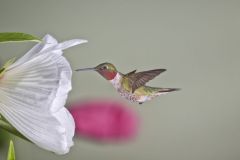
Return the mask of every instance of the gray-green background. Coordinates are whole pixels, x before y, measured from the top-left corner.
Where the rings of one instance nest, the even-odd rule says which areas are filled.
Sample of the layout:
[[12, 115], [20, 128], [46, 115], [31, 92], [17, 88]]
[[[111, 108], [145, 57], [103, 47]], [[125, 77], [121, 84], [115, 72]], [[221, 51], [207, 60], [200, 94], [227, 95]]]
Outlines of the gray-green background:
[[[228, 0], [215, 1], [211, 0], [191, 0], [187, 1], [179, 0], [152, 1], [130, 0], [109, 1], [99, 0], [44, 0], [38, 1], [24, 0], [20, 1], [0, 0], [0, 31], [18, 31], [30, 33], [41, 37], [48, 32], [61, 41], [76, 38], [83, 38], [88, 39], [89, 43], [66, 50], [65, 55], [74, 69], [81, 67], [90, 67], [106, 61], [114, 63], [123, 73], [136, 69], [143, 70], [158, 68], [165, 68], [169, 70], [148, 84], [156, 86], [179, 87], [183, 90], [166, 95], [140, 106], [133, 104], [129, 105], [140, 114], [142, 122], [140, 133], [136, 140], [125, 144], [115, 144], [102, 145], [79, 139], [75, 139], [75, 145], [67, 156], [57, 156], [23, 140], [16, 138], [14, 140], [18, 160], [101, 160], [207, 160], [240, 160], [240, 102], [239, 98], [240, 92], [240, 37], [240, 1]], [[106, 97], [122, 100], [110, 84], [94, 72], [73, 74], [73, 89], [69, 96], [68, 103], [78, 99]], [[1, 63], [14, 56], [22, 56], [34, 43], [0, 44], [0, 57]]]

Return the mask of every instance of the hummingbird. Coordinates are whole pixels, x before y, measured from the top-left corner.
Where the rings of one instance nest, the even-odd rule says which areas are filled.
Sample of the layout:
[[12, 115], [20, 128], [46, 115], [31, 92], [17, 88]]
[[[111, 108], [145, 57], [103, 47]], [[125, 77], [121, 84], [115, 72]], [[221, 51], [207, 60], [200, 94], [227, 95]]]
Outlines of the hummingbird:
[[92, 68], [88, 68], [78, 69], [74, 71], [88, 71], [90, 70], [98, 72], [104, 78], [109, 81], [122, 97], [132, 102], [138, 102], [139, 104], [143, 104], [144, 102], [149, 101], [156, 97], [169, 92], [180, 90], [179, 88], [163, 88], [146, 86], [145, 84], [149, 81], [153, 79], [157, 76], [167, 70], [165, 69], [157, 69], [139, 72], [135, 72], [138, 70], [134, 70], [126, 74], [119, 72], [113, 64], [109, 63], [104, 63], [100, 64], [97, 66]]

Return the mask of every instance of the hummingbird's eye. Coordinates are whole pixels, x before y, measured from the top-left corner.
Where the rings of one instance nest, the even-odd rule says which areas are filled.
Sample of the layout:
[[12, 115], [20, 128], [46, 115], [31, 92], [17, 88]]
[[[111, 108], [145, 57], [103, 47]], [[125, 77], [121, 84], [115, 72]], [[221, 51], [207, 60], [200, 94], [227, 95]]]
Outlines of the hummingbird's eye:
[[109, 67], [106, 66], [103, 66], [102, 69], [105, 70]]

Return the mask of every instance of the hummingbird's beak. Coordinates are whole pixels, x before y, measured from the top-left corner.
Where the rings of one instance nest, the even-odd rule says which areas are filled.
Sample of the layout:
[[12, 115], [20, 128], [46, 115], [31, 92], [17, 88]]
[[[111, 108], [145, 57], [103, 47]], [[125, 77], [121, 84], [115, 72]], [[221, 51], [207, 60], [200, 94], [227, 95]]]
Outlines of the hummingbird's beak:
[[74, 71], [88, 71], [92, 70], [95, 71], [96, 70], [95, 66], [94, 68], [87, 68], [77, 69]]

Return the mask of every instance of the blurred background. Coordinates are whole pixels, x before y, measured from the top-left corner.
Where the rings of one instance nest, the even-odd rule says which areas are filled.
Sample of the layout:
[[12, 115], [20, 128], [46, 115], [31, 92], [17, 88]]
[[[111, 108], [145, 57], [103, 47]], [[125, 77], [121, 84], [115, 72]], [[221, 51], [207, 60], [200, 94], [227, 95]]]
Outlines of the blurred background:
[[[157, 160], [161, 159], [166, 160], [240, 160], [240, 102], [239, 98], [240, 92], [240, 43], [240, 1], [227, 0], [160, 0], [156, 1], [144, 0], [107, 0], [96, 1], [90, 0], [46, 0], [36, 1], [26, 0], [16, 1], [0, 0], [0, 32], [15, 31], [29, 33], [41, 37], [48, 33], [54, 36], [60, 41], [76, 38], [86, 38], [89, 43], [66, 50], [64, 54], [70, 62], [73, 69], [84, 67], [91, 67], [103, 62], [111, 62], [123, 73], [138, 69], [139, 71], [157, 68], [164, 68], [168, 70], [148, 84], [154, 86], [183, 88], [181, 91], [168, 94], [140, 106], [136, 104], [128, 104], [141, 116], [141, 127], [137, 138], [127, 143], [113, 144], [100, 144], [78, 138], [74, 139], [75, 145], [67, 155], [59, 156], [39, 148], [35, 145], [16, 137], [13, 138], [15, 145], [17, 160], [79, 160]], [[68, 103], [78, 100], [89, 98], [107, 98], [128, 103], [120, 97], [110, 84], [94, 72], [73, 73], [73, 88], [68, 99]], [[0, 64], [13, 57], [20, 57], [34, 45], [34, 43], [13, 43], [9, 44], [0, 44]], [[6, 152], [0, 151], [1, 159], [5, 157]]]

